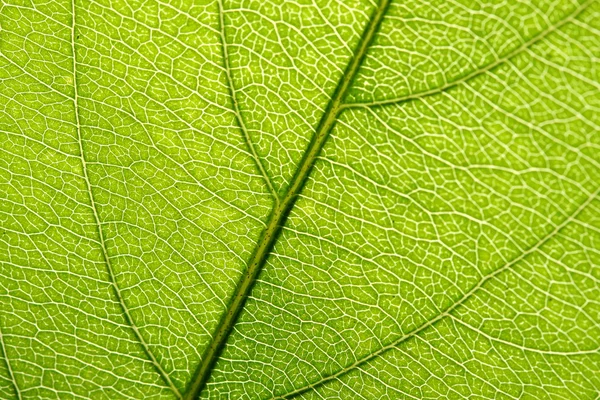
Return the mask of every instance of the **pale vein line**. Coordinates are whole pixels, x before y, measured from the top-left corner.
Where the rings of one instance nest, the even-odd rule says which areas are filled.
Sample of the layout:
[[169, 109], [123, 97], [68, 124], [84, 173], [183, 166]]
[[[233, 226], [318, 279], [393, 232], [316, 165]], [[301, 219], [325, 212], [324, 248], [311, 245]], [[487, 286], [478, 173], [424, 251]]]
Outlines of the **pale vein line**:
[[116, 280], [115, 274], [113, 270], [106, 246], [100, 220], [98, 214], [87, 169], [87, 162], [84, 155], [78, 100], [77, 67], [77, 59], [75, 46], [76, 38], [76, 11], [75, 0], [72, 0], [71, 50], [73, 63], [72, 62], [74, 95], [72, 99], [74, 110], [78, 143], [83, 175], [98, 235], [103, 260], [106, 266], [111, 286], [127, 321], [143, 349], [162, 378], [178, 398], [182, 397], [180, 393], [151, 351], [148, 345], [144, 339], [130, 314]]
[[230, 65], [228, 47], [226, 37], [223, 6], [221, 0], [217, 0], [219, 19], [219, 23], [222, 57], [224, 61], [225, 72], [229, 96], [231, 100], [236, 121], [240, 129], [245, 141], [260, 172], [277, 206], [279, 205], [279, 196], [273, 185], [271, 180], [265, 168], [247, 129], [239, 107], [235, 86], [233, 82]]
[[483, 287], [483, 285], [500, 274], [523, 260], [531, 254], [537, 251], [546, 243], [555, 236], [566, 226], [578, 217], [578, 216], [597, 196], [600, 192], [600, 187], [590, 196], [570, 215], [550, 232], [533, 245], [512, 260], [501, 267], [488, 274], [475, 285], [458, 300], [449, 307], [441, 314], [419, 326], [387, 345], [379, 349], [356, 361], [347, 367], [335, 373], [310, 384], [282, 395], [271, 398], [271, 400], [278, 400], [289, 399], [306, 392], [316, 387], [338, 378], [368, 362], [380, 356], [404, 342], [427, 328], [432, 326], [449, 315], [454, 310], [464, 303]]
[[531, 47], [562, 27], [571, 22], [597, 0], [588, 0], [580, 5], [577, 9], [557, 23], [549, 27], [504, 56], [476, 70], [465, 76], [439, 87], [405, 96], [391, 99], [371, 102], [358, 103], [347, 103], [342, 106], [342, 109], [351, 108], [356, 108], [373, 107], [397, 104], [434, 95], [444, 92], [453, 87], [462, 84], [488, 72], [531, 48]]
[[4, 358], [7, 368], [9, 376], [12, 382], [12, 384], [18, 400], [21, 400], [22, 398], [21, 392], [15, 378], [8, 356], [5, 343], [4, 341], [4, 337], [1, 325], [0, 326], [0, 354]]
[[449, 318], [468, 329], [484, 337], [492, 342], [496, 342], [527, 352], [532, 352], [544, 355], [569, 356], [596, 354], [600, 353], [600, 348], [576, 351], [556, 351], [540, 349], [521, 345], [510, 341], [493, 336], [468, 323], [453, 315], [448, 315]]
[[[184, 167], [157, 147], [152, 140], [153, 147], [163, 155], [168, 158], [179, 166], [181, 166], [183, 171], [189, 176], [202, 188], [225, 205], [234, 209], [244, 215], [249, 217], [263, 225], [265, 223], [260, 219], [250, 214], [232, 202], [229, 202], [216, 192], [211, 190], [196, 178]], [[66, 94], [59, 91], [29, 72], [22, 66], [0, 53], [1, 58], [7, 61], [36, 82], [69, 101], [73, 101], [73, 98]], [[117, 112], [121, 112], [130, 117], [136, 122], [143, 126], [143, 127], [148, 136], [146, 125], [150, 124], [139, 119], [134, 115], [124, 110], [118, 108], [113, 105], [92, 99], [87, 99], [103, 106], [111, 108]], [[177, 118], [183, 123], [188, 126], [190, 130], [196, 132], [205, 133], [195, 128], [192, 124], [181, 117], [169, 108], [165, 107], [166, 112], [170, 113]], [[215, 141], [238, 150], [243, 151], [239, 149], [227, 142], [211, 137]], [[151, 102], [155, 100], [150, 98]]]

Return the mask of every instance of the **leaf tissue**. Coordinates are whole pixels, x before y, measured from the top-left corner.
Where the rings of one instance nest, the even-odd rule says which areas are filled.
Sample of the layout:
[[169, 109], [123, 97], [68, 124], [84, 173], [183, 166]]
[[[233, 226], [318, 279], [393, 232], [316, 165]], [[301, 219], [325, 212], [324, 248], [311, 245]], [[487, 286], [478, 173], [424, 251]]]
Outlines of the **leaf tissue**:
[[301, 399], [600, 399], [600, 1], [586, 0], [5, 0], [0, 3], [0, 399], [244, 399], [248, 400]]

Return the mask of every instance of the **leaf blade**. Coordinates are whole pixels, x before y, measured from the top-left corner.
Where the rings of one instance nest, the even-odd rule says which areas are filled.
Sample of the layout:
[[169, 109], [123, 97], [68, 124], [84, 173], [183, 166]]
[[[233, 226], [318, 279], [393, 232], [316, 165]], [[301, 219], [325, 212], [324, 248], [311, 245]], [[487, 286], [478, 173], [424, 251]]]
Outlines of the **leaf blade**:
[[[394, 3], [361, 67], [345, 81], [343, 71], [373, 5], [366, 2], [310, 4], [258, 2], [190, 4], [184, 1], [136, 4], [100, 0], [86, 3], [45, 2], [2, 4], [0, 72], [0, 325], [3, 363], [0, 369], [0, 385], [8, 396], [55, 398], [167, 398], [186, 388], [214, 333], [257, 242], [266, 243], [258, 262], [270, 257], [201, 398], [401, 398], [478, 397], [593, 398], [599, 390], [598, 238], [600, 209], [595, 198], [600, 162], [598, 158], [598, 6], [594, 1], [543, 1], [534, 6], [511, 2], [418, 4]], [[278, 192], [300, 195], [288, 218], [267, 219], [271, 208], [278, 209]], [[307, 178], [295, 180], [293, 175], [315, 126], [323, 146], [308, 145], [310, 162], [299, 163]], [[260, 240], [261, 229], [275, 234], [284, 220], [280, 239]], [[334, 91], [339, 76], [349, 92], [350, 104], [339, 103], [347, 90]]]
[[[332, 380], [339, 371], [362, 360], [428, 320], [442, 314], [469, 287], [493, 268], [490, 260], [501, 261], [541, 237], [596, 192], [597, 157], [585, 149], [598, 147], [593, 135], [597, 114], [591, 110], [597, 102], [593, 80], [598, 67], [582, 49], [597, 47], [593, 33], [597, 4], [591, 2], [577, 17], [510, 62], [451, 90], [402, 104], [370, 109], [346, 109], [322, 156], [255, 289], [203, 399], [231, 393], [267, 399], [296, 394], [301, 398], [422, 398], [478, 396], [493, 398], [491, 380], [503, 382], [498, 391], [508, 398], [518, 397], [519, 380], [526, 381], [526, 375], [492, 375], [486, 380], [472, 374], [485, 370], [485, 361], [474, 356], [471, 364], [479, 363], [479, 369], [471, 371], [446, 358], [436, 347], [445, 345], [441, 332], [436, 340], [424, 365], [418, 365], [419, 356], [398, 356], [366, 363], [368, 373], [361, 370]], [[574, 369], [576, 375], [598, 369], [598, 354], [594, 345], [597, 283], [590, 276], [584, 301], [553, 287], [533, 290], [532, 302], [556, 297], [571, 307], [590, 316], [569, 324], [563, 319], [558, 326], [570, 333], [578, 323], [593, 329], [588, 335], [569, 333], [589, 355]], [[592, 397], [599, 381], [582, 377], [573, 383], [558, 372], [547, 377], [558, 387], [545, 389], [542, 378], [520, 386], [523, 392], [538, 398]], [[550, 342], [553, 332], [543, 319], [561, 314], [550, 306], [537, 321], [533, 311], [517, 311], [519, 323], [544, 330]], [[589, 237], [591, 242], [576, 253], [588, 262], [572, 262], [596, 274], [593, 229], [577, 238]], [[563, 69], [539, 62], [572, 50], [578, 53], [570, 56], [569, 71], [586, 71], [577, 82]], [[577, 114], [554, 87], [572, 90], [585, 114]], [[540, 370], [569, 368], [553, 359], [535, 361]], [[473, 335], [460, 328], [444, 327], [454, 342]], [[582, 284], [577, 267], [553, 275], [573, 274], [570, 292]], [[439, 360], [458, 375], [428, 371]], [[483, 337], [459, 348], [463, 353], [487, 342]], [[409, 354], [419, 346], [415, 339], [400, 347]], [[516, 295], [505, 300], [508, 305], [515, 301], [535, 307]], [[582, 168], [574, 170], [567, 167], [574, 156]], [[539, 260], [529, 268], [549, 269]], [[496, 324], [504, 315], [500, 312], [492, 317]], [[596, 207], [591, 205], [586, 218], [596, 213]], [[431, 386], [418, 374], [431, 376]], [[512, 327], [512, 335], [519, 335], [519, 325]], [[480, 301], [480, 312], [491, 306]], [[520, 334], [534, 341], [532, 332]], [[405, 365], [415, 366], [414, 377]], [[321, 387], [313, 387], [318, 381], [328, 381]], [[534, 378], [536, 368], [526, 370]]]

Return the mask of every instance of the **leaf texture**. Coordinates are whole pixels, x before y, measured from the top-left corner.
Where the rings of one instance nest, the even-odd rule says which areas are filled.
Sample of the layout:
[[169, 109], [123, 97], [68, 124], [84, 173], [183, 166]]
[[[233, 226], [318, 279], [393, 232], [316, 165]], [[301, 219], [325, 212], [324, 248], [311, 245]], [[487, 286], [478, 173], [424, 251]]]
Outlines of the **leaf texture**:
[[600, 5], [594, 0], [485, 1], [229, 1], [6, 0], [0, 14], [0, 398], [13, 399], [290, 399], [598, 399], [600, 392]]

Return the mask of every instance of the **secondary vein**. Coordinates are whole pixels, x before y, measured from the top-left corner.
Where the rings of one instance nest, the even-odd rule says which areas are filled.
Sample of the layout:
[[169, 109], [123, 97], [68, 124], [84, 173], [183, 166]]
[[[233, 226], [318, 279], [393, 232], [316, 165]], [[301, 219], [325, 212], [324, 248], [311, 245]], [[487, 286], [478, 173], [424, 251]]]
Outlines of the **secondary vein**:
[[[511, 260], [491, 272], [484, 277], [445, 310], [433, 318], [418, 326], [392, 342], [365, 356], [357, 360], [352, 364], [330, 375], [323, 377], [317, 381], [280, 396], [274, 397], [270, 400], [289, 400], [326, 383], [339, 378], [347, 373], [384, 354], [428, 328], [433, 326], [437, 323], [445, 318], [450, 316], [453, 311], [458, 308], [483, 288], [484, 284], [525, 259], [530, 255], [538, 250], [556, 236], [568, 225], [572, 222], [597, 198], [600, 193], [600, 186], [576, 209], [552, 230], [528, 248], [524, 250]], [[592, 350], [590, 353], [596, 352], [598, 350]]]
[[589, 0], [581, 4], [564, 18], [539, 33], [510, 52], [486, 65], [460, 78], [429, 90], [424, 91], [400, 97], [380, 101], [348, 103], [343, 105], [342, 108], [354, 108], [375, 107], [405, 103], [409, 101], [424, 98], [444, 92], [456, 86], [460, 85], [488, 72], [509, 61], [513, 58], [526, 51], [545, 38], [565, 25], [571, 22], [597, 0]]
[[252, 156], [277, 206], [279, 202], [279, 196], [273, 185], [271, 180], [257, 152], [254, 144], [247, 129], [239, 108], [236, 91], [231, 74], [231, 69], [229, 61], [229, 57], [225, 31], [224, 16], [222, 1], [217, 1], [219, 17], [219, 27], [221, 44], [221, 48], [225, 71], [228, 90], [231, 100], [236, 121]]
[[77, 79], [77, 59], [75, 46], [76, 38], [76, 13], [75, 0], [72, 0], [71, 50], [72, 52], [72, 78], [74, 91], [72, 99], [74, 109], [77, 138], [82, 169], [82, 174], [84, 179], [97, 232], [103, 260], [106, 266], [110, 284], [117, 299], [126, 321], [130, 326], [136, 338], [141, 345], [144, 351], [161, 377], [177, 398], [181, 399], [182, 395], [172, 381], [167, 373], [162, 367], [151, 351], [148, 345], [144, 339], [130, 314], [129, 310], [125, 303], [120, 289], [117, 283], [116, 279], [109, 255], [105, 244], [105, 240], [98, 213], [87, 168], [87, 163], [83, 146], [79, 108], [79, 99]]
[[4, 339], [4, 337], [1, 325], [0, 326], [0, 355], [4, 358], [8, 373], [15, 393], [18, 400], [22, 400], [22, 395], [14, 375], [11, 364], [9, 360]]
[[326, 141], [336, 121], [343, 104], [348, 89], [361, 66], [370, 44], [387, 10], [390, 0], [381, 0], [372, 15], [360, 39], [357, 47], [333, 95], [328, 104], [317, 128], [299, 164], [287, 190], [280, 202], [276, 204], [269, 217], [266, 227], [263, 231], [246, 269], [234, 292], [228, 307], [217, 328], [211, 342], [207, 348], [184, 396], [185, 400], [195, 399], [203, 389], [210, 376], [211, 372], [257, 278], [264, 265], [272, 247], [276, 240], [286, 219], [305, 183], [314, 164], [315, 160]]

